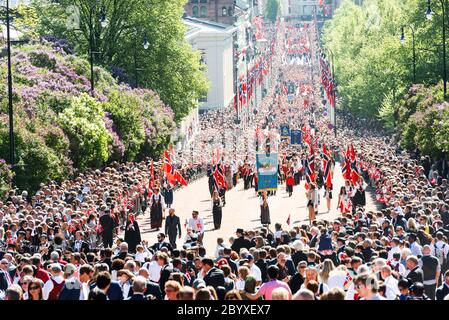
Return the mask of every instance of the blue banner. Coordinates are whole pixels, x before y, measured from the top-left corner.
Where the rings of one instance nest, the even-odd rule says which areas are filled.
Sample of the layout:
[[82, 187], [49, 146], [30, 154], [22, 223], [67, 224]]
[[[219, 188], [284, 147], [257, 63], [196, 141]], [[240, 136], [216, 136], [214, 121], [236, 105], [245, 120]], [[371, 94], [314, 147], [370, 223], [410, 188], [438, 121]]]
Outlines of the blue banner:
[[269, 190], [277, 190], [278, 178], [278, 154], [276, 153], [266, 154], [257, 154], [256, 157], [257, 172], [258, 178], [258, 191]]
[[290, 137], [290, 129], [288, 124], [282, 124], [281, 126], [280, 124], [281, 137]]
[[291, 130], [291, 145], [302, 145], [302, 134], [301, 130]]

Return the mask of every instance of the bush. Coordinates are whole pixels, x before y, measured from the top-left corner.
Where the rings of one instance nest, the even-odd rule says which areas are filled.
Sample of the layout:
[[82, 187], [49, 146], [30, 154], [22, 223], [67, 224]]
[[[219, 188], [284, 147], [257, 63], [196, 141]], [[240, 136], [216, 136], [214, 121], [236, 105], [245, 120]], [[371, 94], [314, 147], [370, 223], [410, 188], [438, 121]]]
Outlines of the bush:
[[117, 128], [117, 132], [125, 147], [124, 159], [128, 161], [134, 160], [140, 149], [145, 139], [145, 135], [141, 112], [141, 107], [142, 101], [133, 91], [125, 90], [122, 88], [119, 90], [114, 90], [109, 94], [108, 101], [105, 105], [105, 110], [109, 112], [113, 121]]
[[6, 196], [11, 187], [12, 177], [13, 179], [13, 174], [9, 167], [9, 165], [2, 159], [0, 159], [0, 199], [4, 199]]
[[[23, 124], [18, 123], [15, 127], [16, 162], [17, 166], [14, 171], [16, 176], [15, 182], [19, 188], [34, 191], [38, 189], [40, 183], [44, 182], [49, 179], [54, 180], [61, 180], [67, 176], [68, 163], [64, 157], [60, 157], [57, 153], [46, 145], [44, 140], [37, 134], [26, 130]], [[9, 128], [3, 121], [0, 125], [0, 158], [5, 158], [9, 153]]]
[[97, 168], [103, 165], [109, 158], [109, 151], [108, 144], [113, 141], [107, 129], [103, 120], [104, 114], [101, 104], [86, 94], [82, 94], [79, 98], [74, 98], [69, 108], [66, 108], [59, 116], [58, 122], [69, 138], [70, 142], [71, 157], [76, 167], [83, 171], [91, 167]]
[[442, 153], [449, 151], [449, 103], [445, 102], [442, 95], [442, 87], [440, 83], [439, 85], [431, 87], [419, 86], [413, 86], [401, 102], [399, 109], [399, 126], [401, 134], [401, 145], [408, 150], [419, 148], [423, 154], [431, 155], [436, 158], [440, 157]]

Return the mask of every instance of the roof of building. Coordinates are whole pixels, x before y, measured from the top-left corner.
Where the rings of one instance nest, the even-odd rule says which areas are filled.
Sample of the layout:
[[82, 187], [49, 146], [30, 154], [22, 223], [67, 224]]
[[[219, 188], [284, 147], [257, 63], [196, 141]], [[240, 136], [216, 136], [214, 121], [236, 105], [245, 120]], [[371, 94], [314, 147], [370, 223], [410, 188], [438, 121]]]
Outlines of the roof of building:
[[227, 33], [233, 31], [235, 27], [231, 25], [226, 25], [211, 21], [206, 21], [198, 19], [191, 17], [185, 16], [182, 20], [185, 25], [187, 26], [187, 30], [186, 35], [188, 37], [200, 31], [210, 33]]

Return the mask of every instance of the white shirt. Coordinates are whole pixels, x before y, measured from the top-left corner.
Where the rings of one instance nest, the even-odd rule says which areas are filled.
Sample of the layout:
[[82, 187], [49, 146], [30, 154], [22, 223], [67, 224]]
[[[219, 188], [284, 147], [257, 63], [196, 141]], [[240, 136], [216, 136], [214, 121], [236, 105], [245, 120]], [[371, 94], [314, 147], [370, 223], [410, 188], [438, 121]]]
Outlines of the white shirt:
[[396, 280], [391, 274], [390, 276], [383, 280], [386, 287], [386, 290], [385, 295], [388, 300], [395, 300], [398, 294], [399, 295], [400, 293], [398, 287], [398, 280]]
[[422, 256], [422, 252], [421, 247], [417, 242], [413, 242], [410, 246], [410, 248], [412, 255], [417, 256]]
[[89, 287], [88, 283], [81, 282], [80, 297], [80, 299], [81, 301], [88, 300], [88, 296], [90, 291], [90, 287]]
[[153, 198], [155, 202], [159, 201], [159, 197], [161, 201], [161, 205], [162, 209], [165, 209], [166, 207], [165, 200], [164, 202], [164, 198], [160, 193], [158, 194], [153, 194], [150, 201], [150, 208], [153, 203]]
[[192, 229], [194, 231], [198, 233], [200, 233], [204, 232], [204, 223], [203, 218], [199, 218], [195, 219], [194, 218], [190, 218], [188, 222], [188, 227]]
[[149, 257], [151, 260], [152, 256], [150, 252], [145, 251], [140, 253], [138, 251], [135, 255], [135, 260], [140, 262], [143, 263], [145, 262], [147, 257]]
[[396, 247], [392, 247], [389, 251], [388, 254], [388, 260], [393, 260], [393, 254], [398, 253], [402, 252], [401, 251], [400, 247], [398, 246], [394, 246]]
[[44, 300], [48, 300], [50, 292], [52, 291], [54, 287], [52, 279], [57, 283], [60, 284], [64, 279], [63, 277], [59, 275], [60, 276], [53, 277], [44, 284], [43, 289], [43, 298]]
[[155, 282], [159, 282], [161, 269], [162, 269], [156, 261], [153, 261], [145, 263], [143, 267], [149, 270], [149, 271], [150, 277], [149, 275], [150, 280]]
[[435, 256], [436, 256], [435, 249], [435, 245], [437, 249], [442, 249], [443, 247], [443, 252], [445, 257], [447, 257], [449, 252], [449, 244], [446, 243], [440, 240], [441, 241], [437, 241], [434, 245], [430, 245], [431, 250], [431, 254]]
[[260, 268], [256, 265], [253, 263], [250, 269], [251, 273], [252, 273], [256, 280], [257, 281], [262, 281], [261, 272]]

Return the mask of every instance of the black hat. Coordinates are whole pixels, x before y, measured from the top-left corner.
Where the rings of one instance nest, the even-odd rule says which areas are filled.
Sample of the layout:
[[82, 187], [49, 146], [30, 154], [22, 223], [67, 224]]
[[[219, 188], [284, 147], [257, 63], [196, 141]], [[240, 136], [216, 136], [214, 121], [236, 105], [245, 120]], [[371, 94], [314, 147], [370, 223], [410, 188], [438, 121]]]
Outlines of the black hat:
[[236, 233], [244, 234], [242, 233], [244, 233], [244, 229], [240, 228], [239, 227], [236, 231]]

